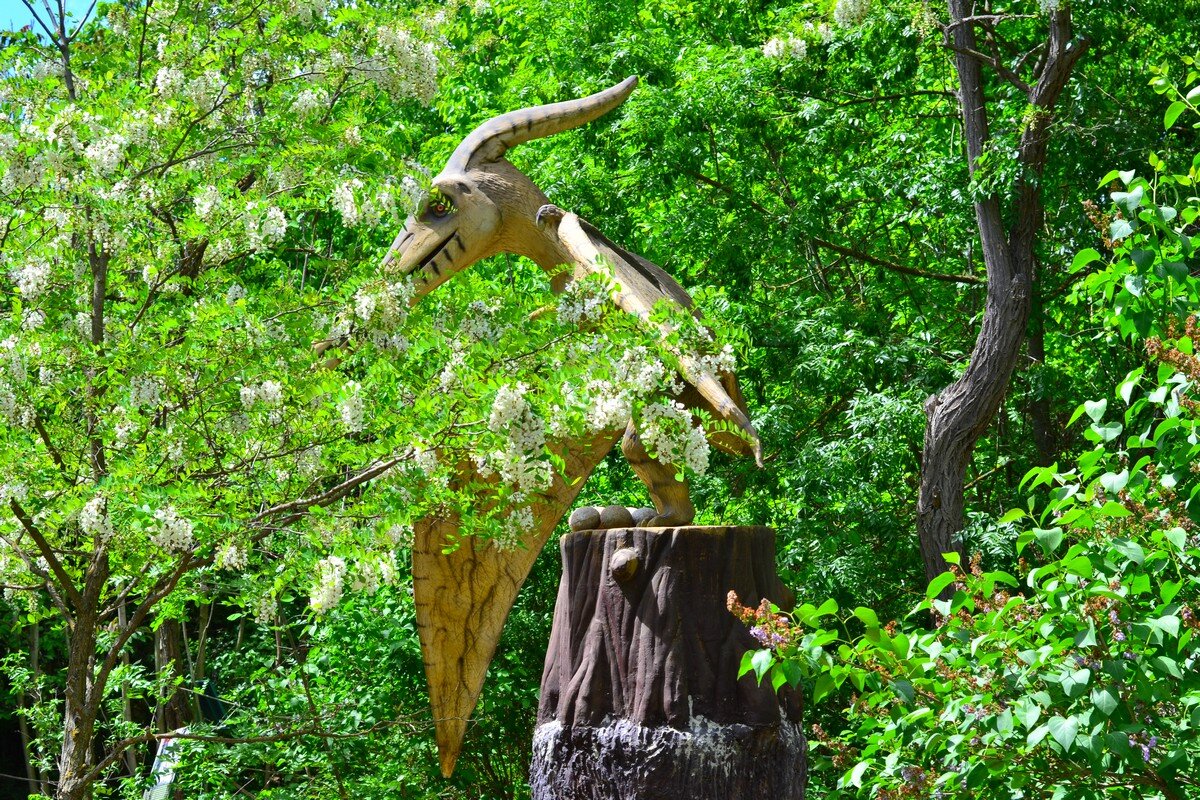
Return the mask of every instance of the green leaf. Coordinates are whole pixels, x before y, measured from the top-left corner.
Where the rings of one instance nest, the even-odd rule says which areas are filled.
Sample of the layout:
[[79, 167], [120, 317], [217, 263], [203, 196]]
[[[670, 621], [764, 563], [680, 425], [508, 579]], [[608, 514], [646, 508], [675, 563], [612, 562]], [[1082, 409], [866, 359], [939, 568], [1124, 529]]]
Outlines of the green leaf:
[[1049, 732], [1048, 725], [1044, 724], [1034, 729], [1027, 735], [1026, 744], [1027, 748], [1032, 749], [1036, 747], [1046, 736]]
[[1143, 548], [1135, 542], [1123, 539], [1116, 539], [1111, 542], [1111, 547], [1123, 556], [1137, 564], [1143, 563], [1145, 559], [1145, 554]]
[[1110, 689], [1097, 687], [1092, 690], [1090, 697], [1093, 704], [1106, 717], [1111, 716], [1118, 706], [1119, 701], [1117, 697]]
[[1034, 529], [1033, 533], [1040, 546], [1041, 546], [1046, 556], [1051, 556], [1061, 543], [1063, 538], [1063, 532], [1061, 528], [1056, 527], [1051, 529]]
[[819, 703], [834, 690], [835, 686], [834, 680], [828, 672], [824, 672], [818, 678], [814, 685], [812, 702], [815, 704]]
[[1124, 429], [1121, 423], [1113, 421], [1105, 424], [1093, 424], [1090, 428], [1103, 442], [1110, 442], [1118, 438]]
[[1080, 555], [1074, 558], [1065, 564], [1065, 569], [1070, 573], [1084, 577], [1089, 577], [1093, 574], [1094, 570], [1092, 563], [1088, 557]]
[[1177, 581], [1165, 580], [1160, 589], [1160, 598], [1164, 604], [1169, 604], [1183, 587], [1183, 580]]
[[1027, 730], [1033, 728], [1042, 713], [1042, 708], [1035, 702], [1027, 697], [1023, 697], [1013, 704], [1013, 709], [1017, 718]]
[[1050, 734], [1064, 752], [1068, 752], [1073, 744], [1078, 733], [1079, 723], [1075, 717], [1062, 717], [1056, 715], [1048, 720], [1047, 726]]
[[1165, 656], [1158, 656], [1151, 659], [1151, 663], [1160, 670], [1178, 679], [1182, 679], [1183, 675], [1176, 661]]
[[1115, 495], [1125, 488], [1129, 478], [1129, 472], [1127, 469], [1117, 473], [1108, 472], [1100, 477], [1100, 482], [1104, 489], [1111, 494]]
[[879, 621], [877, 615], [872, 609], [860, 606], [854, 609], [853, 615], [864, 623], [868, 627], [879, 628]]
[[934, 578], [929, 584], [927, 588], [926, 595], [927, 599], [932, 599], [940, 596], [943, 591], [955, 580], [955, 576], [949, 572], [944, 572]]
[[1075, 255], [1069, 268], [1069, 272], [1074, 273], [1080, 271], [1089, 264], [1102, 259], [1101, 253], [1091, 248], [1085, 248]]
[[1182, 528], [1176, 527], [1164, 532], [1165, 537], [1177, 550], [1182, 552], [1186, 548], [1187, 536], [1186, 531]]
[[1173, 637], [1178, 637], [1181, 624], [1180, 618], [1172, 615], [1168, 615], [1155, 619], [1147, 620], [1147, 624]]
[[761, 684], [763, 678], [774, 662], [773, 654], [768, 650], [759, 650], [754, 652], [751, 658], [751, 663], [758, 682]]
[[1174, 101], [1168, 108], [1164, 115], [1164, 129], [1170, 129], [1175, 123], [1182, 112], [1187, 109], [1187, 104], [1182, 101]]
[[996, 521], [996, 525], [1002, 525], [1010, 523], [1027, 516], [1027, 512], [1019, 508], [1009, 510]]
[[1097, 401], [1085, 401], [1083, 405], [1087, 414], [1094, 422], [1098, 423], [1103, 417], [1107, 408], [1107, 399], [1102, 399]]
[[861, 788], [863, 784], [863, 777], [869, 765], [868, 761], [863, 761], [858, 763], [844, 779], [845, 783], [856, 787]]
[[827, 616], [838, 611], [838, 604], [831, 598], [823, 602], [822, 604], [815, 612], [812, 616], [816, 618]]
[[1132, 512], [1127, 509], [1124, 505], [1112, 500], [1108, 500], [1099, 512], [1102, 517], [1111, 517], [1118, 518], [1131, 516]]

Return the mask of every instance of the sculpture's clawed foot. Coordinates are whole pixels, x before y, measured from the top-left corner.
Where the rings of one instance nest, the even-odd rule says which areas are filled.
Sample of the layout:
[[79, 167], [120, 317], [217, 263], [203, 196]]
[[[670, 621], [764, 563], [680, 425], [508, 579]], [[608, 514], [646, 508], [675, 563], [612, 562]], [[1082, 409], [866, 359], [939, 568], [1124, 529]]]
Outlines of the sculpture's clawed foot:
[[540, 207], [536, 213], [535, 218], [535, 222], [539, 228], [545, 228], [548, 221], [552, 220], [556, 222], [561, 221], [566, 213], [563, 209], [553, 204], [545, 204]]
[[602, 530], [616, 528], [641, 527], [649, 527], [651, 522], [657, 517], [657, 511], [653, 508], [638, 508], [613, 505], [609, 506], [586, 506], [576, 509], [569, 518], [569, 526], [572, 531], [593, 530]]

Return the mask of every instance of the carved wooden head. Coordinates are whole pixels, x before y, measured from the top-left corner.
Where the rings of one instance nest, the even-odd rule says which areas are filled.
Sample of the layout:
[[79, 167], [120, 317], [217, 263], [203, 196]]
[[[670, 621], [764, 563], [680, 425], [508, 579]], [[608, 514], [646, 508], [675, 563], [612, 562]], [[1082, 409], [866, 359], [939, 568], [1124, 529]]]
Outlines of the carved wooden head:
[[419, 298], [480, 259], [505, 251], [541, 260], [546, 244], [533, 219], [538, 208], [547, 202], [543, 193], [503, 157], [508, 149], [519, 144], [586, 124], [620, 105], [636, 87], [636, 75], [608, 89], [585, 98], [510, 112], [484, 122], [462, 141], [451, 156], [442, 172], [433, 180], [431, 192], [394, 241], [383, 263], [385, 270], [414, 275], [415, 295]]

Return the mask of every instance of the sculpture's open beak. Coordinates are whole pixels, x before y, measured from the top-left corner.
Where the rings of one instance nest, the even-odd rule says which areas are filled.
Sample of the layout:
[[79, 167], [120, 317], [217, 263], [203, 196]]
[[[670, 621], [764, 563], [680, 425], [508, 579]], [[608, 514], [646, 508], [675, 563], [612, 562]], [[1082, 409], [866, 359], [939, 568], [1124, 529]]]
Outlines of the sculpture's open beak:
[[413, 276], [414, 303], [447, 280], [458, 271], [455, 256], [463, 253], [462, 238], [455, 229], [437, 231], [417, 223], [411, 218], [391, 245], [381, 265], [386, 274]]

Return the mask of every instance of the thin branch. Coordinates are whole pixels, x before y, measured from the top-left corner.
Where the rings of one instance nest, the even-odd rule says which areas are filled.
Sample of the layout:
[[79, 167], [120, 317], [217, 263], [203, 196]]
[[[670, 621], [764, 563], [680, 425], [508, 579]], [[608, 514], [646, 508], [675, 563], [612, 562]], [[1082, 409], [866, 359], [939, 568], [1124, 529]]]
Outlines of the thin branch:
[[49, 454], [52, 460], [69, 484], [74, 484], [74, 477], [70, 473], [61, 454], [54, 445], [48, 433], [40, 416], [34, 413], [34, 426]]
[[26, 531], [34, 541], [41, 555], [60, 584], [67, 597], [76, 608], [82, 608], [83, 599], [78, 589], [72, 581], [47, 541], [30, 516], [15, 498], [10, 498], [9, 504], [11, 509]]
[[398, 456], [378, 463], [365, 469], [343, 482], [323, 493], [279, 504], [263, 511], [249, 521], [247, 525], [257, 525], [272, 517], [296, 511], [305, 510], [314, 506], [321, 507], [328, 505], [346, 496], [356, 487], [383, 474], [398, 464], [408, 460], [408, 456]]
[[877, 257], [864, 252], [832, 243], [817, 237], [810, 237], [811, 241], [821, 247], [848, 257], [854, 258], [869, 264], [911, 276], [955, 283], [963, 283], [977, 285], [982, 285], [986, 283], [984, 279], [977, 276], [962, 274], [948, 274], [938, 273], [904, 265]]

